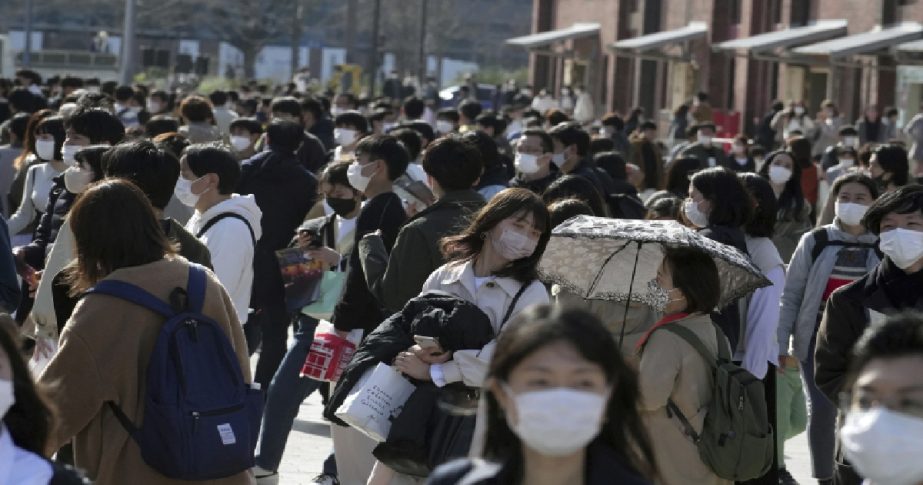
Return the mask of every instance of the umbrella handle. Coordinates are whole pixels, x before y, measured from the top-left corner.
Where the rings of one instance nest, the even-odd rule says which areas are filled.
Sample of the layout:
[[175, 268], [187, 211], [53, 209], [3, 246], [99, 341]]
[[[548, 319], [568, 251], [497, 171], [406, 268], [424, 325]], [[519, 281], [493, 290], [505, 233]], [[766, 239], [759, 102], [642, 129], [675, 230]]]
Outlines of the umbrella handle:
[[637, 247], [636, 255], [629, 285], [628, 294], [626, 299], [625, 308], [623, 315], [623, 320], [620, 332], [619, 341], [618, 341], [620, 352], [625, 332], [625, 328], [627, 324], [627, 316], [631, 299], [630, 299], [636, 274], [640, 253], [642, 243], [640, 241], [636, 241]]

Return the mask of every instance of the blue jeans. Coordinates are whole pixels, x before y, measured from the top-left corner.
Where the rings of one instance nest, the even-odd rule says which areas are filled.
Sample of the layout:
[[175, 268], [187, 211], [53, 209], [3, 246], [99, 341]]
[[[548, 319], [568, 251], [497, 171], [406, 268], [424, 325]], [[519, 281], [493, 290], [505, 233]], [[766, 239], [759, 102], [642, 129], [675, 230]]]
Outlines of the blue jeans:
[[[268, 388], [255, 464], [266, 470], [277, 471], [279, 466], [288, 437], [302, 401], [319, 388], [322, 383], [313, 379], [300, 377], [300, 373], [311, 345], [318, 320], [299, 314], [298, 321], [298, 328], [294, 335], [294, 341], [283, 358]], [[336, 476], [336, 466], [332, 451], [330, 456], [324, 462], [323, 473]]]

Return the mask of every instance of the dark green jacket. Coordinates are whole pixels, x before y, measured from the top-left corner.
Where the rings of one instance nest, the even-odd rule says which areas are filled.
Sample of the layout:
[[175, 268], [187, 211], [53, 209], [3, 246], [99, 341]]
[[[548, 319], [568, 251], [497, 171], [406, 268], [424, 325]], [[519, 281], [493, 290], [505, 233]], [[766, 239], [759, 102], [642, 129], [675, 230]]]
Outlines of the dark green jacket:
[[466, 227], [472, 215], [484, 205], [484, 199], [472, 189], [447, 193], [432, 205], [414, 216], [401, 228], [392, 251], [388, 254], [380, 237], [371, 234], [359, 241], [359, 255], [369, 289], [386, 309], [392, 312], [400, 311], [410, 299], [418, 296], [428, 276], [443, 264], [444, 260], [438, 242], [444, 237], [456, 234]]

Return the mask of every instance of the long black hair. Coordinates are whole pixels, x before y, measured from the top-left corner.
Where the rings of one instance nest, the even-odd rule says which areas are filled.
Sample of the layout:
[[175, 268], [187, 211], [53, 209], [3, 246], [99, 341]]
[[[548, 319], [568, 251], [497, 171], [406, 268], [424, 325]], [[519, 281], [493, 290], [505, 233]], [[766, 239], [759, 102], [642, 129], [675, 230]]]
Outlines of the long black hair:
[[744, 226], [745, 233], [752, 237], [761, 237], [772, 238], [778, 214], [778, 207], [775, 195], [771, 185], [768, 180], [754, 173], [743, 173], [738, 175], [753, 199], [755, 208], [753, 216]]
[[[489, 367], [487, 378], [505, 383], [514, 369], [531, 354], [551, 344], [562, 341], [570, 344], [587, 360], [602, 367], [612, 391], [601, 431], [594, 441], [611, 447], [623, 460], [625, 466], [650, 479], [656, 478], [656, 467], [653, 449], [639, 413], [640, 391], [636, 373], [626, 364], [612, 337], [597, 318], [584, 310], [543, 305], [529, 308], [517, 315], [508, 325], [497, 341], [497, 346]], [[505, 420], [505, 414], [493, 393], [487, 393], [487, 433], [484, 454], [484, 458], [507, 463], [512, 476], [521, 484], [523, 477], [522, 445]]]
[[535, 250], [530, 256], [510, 262], [506, 267], [495, 273], [496, 276], [510, 277], [524, 283], [531, 282], [537, 278], [537, 266], [547, 245], [552, 230], [549, 213], [542, 199], [529, 190], [520, 188], [508, 188], [495, 195], [474, 217], [468, 227], [459, 234], [441, 239], [441, 248], [446, 261], [473, 261], [481, 251], [488, 232], [505, 219], [512, 217], [524, 218], [531, 213], [533, 217], [534, 228], [542, 232]]
[[11, 367], [15, 402], [2, 418], [4, 428], [8, 430], [14, 444], [18, 447], [45, 457], [45, 447], [53, 428], [53, 410], [33, 381], [31, 373], [22, 357], [20, 344], [14, 336], [19, 329], [8, 314], [0, 314], [0, 348], [7, 354]]
[[759, 175], [769, 180], [769, 170], [775, 158], [784, 155], [792, 159], [792, 176], [786, 183], [783, 190], [778, 198], [778, 220], [788, 220], [803, 221], [802, 213], [805, 203], [801, 185], [801, 177], [802, 169], [795, 157], [790, 151], [778, 150], [767, 155], [764, 162], [759, 171]]
[[701, 193], [703, 197], [711, 203], [711, 210], [708, 216], [709, 226], [723, 226], [735, 228], [741, 228], [751, 219], [753, 211], [752, 201], [744, 186], [735, 173], [723, 167], [714, 167], [697, 172], [691, 179], [691, 185]]

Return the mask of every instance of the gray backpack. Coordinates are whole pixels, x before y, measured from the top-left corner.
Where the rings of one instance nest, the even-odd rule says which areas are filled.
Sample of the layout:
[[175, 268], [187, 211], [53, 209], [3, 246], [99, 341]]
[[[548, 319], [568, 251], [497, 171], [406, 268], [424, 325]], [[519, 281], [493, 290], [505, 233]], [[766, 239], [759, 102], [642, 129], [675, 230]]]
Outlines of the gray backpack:
[[684, 429], [684, 433], [697, 445], [701, 459], [719, 477], [730, 480], [743, 481], [758, 478], [767, 472], [772, 465], [775, 445], [773, 431], [770, 424], [762, 381], [731, 361], [729, 348], [725, 338], [716, 326], [718, 349], [717, 359], [691, 330], [679, 325], [669, 324], [661, 328], [677, 335], [695, 349], [706, 361], [712, 364], [714, 382], [712, 399], [708, 406], [702, 432], [697, 433], [688, 419], [671, 399], [667, 405], [667, 412], [670, 417], [676, 416]]

